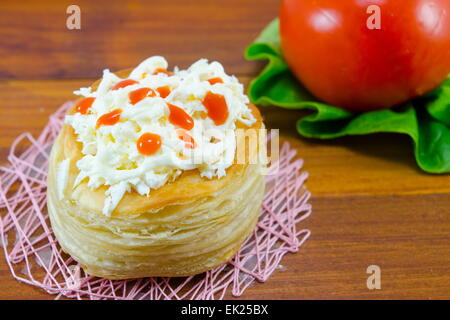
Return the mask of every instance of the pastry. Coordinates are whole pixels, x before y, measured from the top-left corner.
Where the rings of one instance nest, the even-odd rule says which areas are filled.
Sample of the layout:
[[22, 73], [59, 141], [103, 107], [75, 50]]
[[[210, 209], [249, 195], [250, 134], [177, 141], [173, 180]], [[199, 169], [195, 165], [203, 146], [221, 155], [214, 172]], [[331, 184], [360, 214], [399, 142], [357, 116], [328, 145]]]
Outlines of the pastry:
[[156, 56], [145, 60], [133, 70], [125, 70], [115, 74], [105, 70], [101, 79], [88, 88], [82, 88], [74, 93], [81, 96], [67, 113], [62, 129], [55, 142], [51, 152], [48, 179], [47, 201], [51, 225], [61, 247], [77, 261], [88, 274], [111, 279], [123, 279], [153, 276], [183, 276], [194, 275], [213, 268], [229, 260], [255, 228], [263, 198], [265, 182], [263, 171], [266, 164], [266, 147], [263, 139], [258, 139], [259, 143], [248, 143], [245, 136], [248, 131], [263, 132], [264, 126], [259, 110], [250, 104], [243, 92], [243, 87], [236, 78], [225, 73], [221, 64], [201, 59], [185, 70], [167, 71], [168, 64], [164, 58]]

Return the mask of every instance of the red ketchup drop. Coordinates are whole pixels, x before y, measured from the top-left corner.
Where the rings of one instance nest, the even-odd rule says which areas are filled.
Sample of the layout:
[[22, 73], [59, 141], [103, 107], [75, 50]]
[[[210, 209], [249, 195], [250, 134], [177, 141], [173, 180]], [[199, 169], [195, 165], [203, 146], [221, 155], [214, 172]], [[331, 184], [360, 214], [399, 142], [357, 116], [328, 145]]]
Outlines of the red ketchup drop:
[[163, 73], [169, 75], [167, 76], [172, 76], [173, 74], [174, 73], [163, 68], [157, 68], [153, 73], [153, 75], [155, 75], [159, 73]]
[[209, 79], [208, 78], [208, 82], [212, 85], [216, 84], [217, 83], [223, 83], [223, 82], [222, 78], [218, 77], [213, 78]]
[[161, 97], [164, 98], [166, 98], [171, 92], [171, 90], [169, 86], [163, 86], [161, 87], [160, 87], [156, 89]]
[[137, 103], [146, 97], [152, 97], [156, 96], [156, 93], [150, 88], [142, 88], [129, 92], [129, 99], [131, 104], [133, 105]]
[[130, 79], [126, 79], [128, 80], [124, 80], [118, 83], [111, 88], [111, 90], [115, 90], [126, 87], [130, 85], [131, 85], [139, 83], [138, 81]]
[[75, 107], [76, 112], [80, 113], [81, 114], [87, 114], [92, 105], [95, 100], [95, 98], [93, 97], [87, 97], [89, 98], [85, 98], [78, 102]]
[[215, 125], [221, 125], [225, 123], [228, 117], [229, 112], [228, 111], [228, 107], [224, 96], [219, 94], [214, 93], [210, 91], [208, 91], [203, 100], [203, 104], [207, 111], [208, 117], [212, 119]]
[[120, 109], [116, 109], [106, 114], [105, 114], [98, 118], [97, 123], [96, 125], [97, 129], [101, 126], [110, 126], [115, 124], [119, 122], [121, 113], [123, 111]]
[[169, 120], [172, 124], [180, 127], [188, 131], [192, 129], [194, 126], [194, 121], [192, 117], [183, 110], [183, 109], [172, 104], [168, 103], [169, 110], [170, 112], [169, 116]]
[[161, 145], [161, 138], [159, 135], [151, 133], [145, 133], [138, 139], [137, 144], [137, 148], [140, 153], [144, 155], [152, 155], [158, 151], [160, 149]]
[[192, 149], [196, 148], [196, 144], [195, 141], [192, 136], [191, 136], [183, 130], [182, 129], [178, 129], [177, 132], [178, 137], [185, 142], [185, 148]]

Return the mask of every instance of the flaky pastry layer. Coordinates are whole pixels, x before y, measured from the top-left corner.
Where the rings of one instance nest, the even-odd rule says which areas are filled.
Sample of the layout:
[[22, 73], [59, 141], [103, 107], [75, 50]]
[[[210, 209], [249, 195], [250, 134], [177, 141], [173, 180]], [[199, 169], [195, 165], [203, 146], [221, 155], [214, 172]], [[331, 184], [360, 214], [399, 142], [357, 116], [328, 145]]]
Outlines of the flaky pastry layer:
[[[49, 168], [47, 201], [51, 223], [55, 234], [62, 248], [81, 264], [86, 272], [92, 275], [113, 279], [122, 279], [153, 276], [184, 276], [197, 274], [215, 267], [229, 260], [253, 230], [257, 221], [264, 192], [265, 181], [262, 172], [264, 164], [260, 162], [253, 164], [234, 164], [227, 169], [227, 175], [219, 179], [202, 178], [197, 170], [186, 171], [176, 180], [150, 192], [148, 197], [132, 192], [126, 194], [110, 217], [101, 214], [107, 188], [90, 189], [85, 181], [74, 188], [74, 182], [79, 172], [75, 163], [82, 157], [80, 144], [70, 126], [64, 125], [52, 149]], [[57, 188], [57, 166], [64, 159], [70, 159], [69, 177], [63, 200], [59, 198]], [[265, 154], [265, 144], [248, 144], [242, 139], [237, 139], [237, 145], [245, 143], [243, 148], [248, 155], [258, 153]], [[257, 121], [251, 129], [264, 128], [258, 108], [250, 106]], [[122, 71], [119, 76], [126, 77], [128, 71]]]

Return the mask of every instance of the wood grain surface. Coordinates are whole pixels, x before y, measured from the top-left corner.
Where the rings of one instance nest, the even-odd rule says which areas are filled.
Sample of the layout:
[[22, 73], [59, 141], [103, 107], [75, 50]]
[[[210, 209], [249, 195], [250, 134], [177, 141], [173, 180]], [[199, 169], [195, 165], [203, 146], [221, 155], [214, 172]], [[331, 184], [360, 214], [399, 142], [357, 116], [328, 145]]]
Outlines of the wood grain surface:
[[[432, 176], [419, 171], [414, 161], [411, 141], [406, 137], [386, 134], [321, 141], [302, 138], [295, 132], [295, 121], [305, 113], [274, 108], [261, 108], [266, 122], [270, 128], [279, 128], [283, 142], [288, 140], [305, 162], [305, 168], [310, 174], [307, 186], [312, 192], [313, 215], [301, 225], [312, 230], [312, 236], [297, 254], [289, 254], [281, 261], [284, 267], [263, 284], [255, 284], [243, 295], [244, 299], [450, 299], [450, 179], [448, 175]], [[279, 3], [273, 0], [183, 1], [77, 1], [82, 13], [82, 30], [66, 30], [66, 8], [72, 1], [1, 1], [0, 9], [0, 165], [6, 165], [9, 147], [17, 135], [27, 131], [37, 136], [53, 111], [62, 103], [74, 97], [71, 92], [99, 77], [103, 68], [115, 70], [133, 66], [149, 55], [165, 55], [171, 64], [185, 67], [200, 57], [221, 61], [229, 73], [236, 74], [246, 84], [260, 71], [263, 64], [245, 61], [242, 56], [244, 48], [277, 13]], [[55, 298], [40, 290], [13, 280], [0, 252], [0, 299], [51, 299]], [[374, 264], [381, 267], [381, 290], [368, 290], [366, 268]]]

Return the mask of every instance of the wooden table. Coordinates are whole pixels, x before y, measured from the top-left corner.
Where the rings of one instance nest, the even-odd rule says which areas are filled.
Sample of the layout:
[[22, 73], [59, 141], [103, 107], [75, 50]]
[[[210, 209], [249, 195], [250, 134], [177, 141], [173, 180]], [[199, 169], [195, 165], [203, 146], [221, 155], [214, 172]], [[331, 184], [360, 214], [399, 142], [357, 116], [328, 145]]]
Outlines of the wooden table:
[[[277, 272], [264, 284], [256, 284], [243, 295], [245, 299], [375, 299], [398, 298], [438, 299], [450, 298], [450, 179], [448, 175], [432, 176], [419, 171], [413, 159], [412, 144], [408, 138], [395, 135], [378, 135], [323, 141], [300, 138], [294, 128], [295, 121], [303, 113], [264, 107], [263, 113], [268, 126], [281, 129], [282, 139], [291, 143], [305, 161], [305, 168], [310, 174], [308, 186], [312, 193], [313, 215], [302, 224], [312, 231], [312, 236], [297, 254], [288, 254], [282, 262], [286, 269]], [[66, 25], [66, 9], [72, 1], [1, 1], [0, 7], [0, 164], [4, 166], [10, 144], [21, 132], [28, 131], [37, 136], [51, 113], [64, 101], [73, 98], [72, 91], [97, 79], [105, 67], [116, 70], [133, 66], [145, 58], [156, 54], [165, 56], [172, 65], [186, 66], [201, 57], [221, 61], [228, 72], [237, 75], [246, 85], [258, 72], [264, 64], [244, 61], [243, 50], [277, 13], [278, 1], [268, 0], [186, 1], [76, 1], [81, 9], [81, 30], [67, 30]], [[0, 299], [50, 299], [54, 298], [42, 291], [13, 280], [0, 253]], [[366, 268], [373, 264], [381, 267], [381, 290], [368, 290]]]

